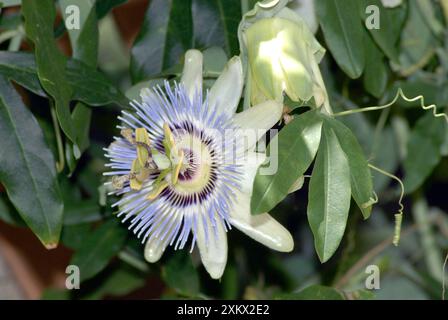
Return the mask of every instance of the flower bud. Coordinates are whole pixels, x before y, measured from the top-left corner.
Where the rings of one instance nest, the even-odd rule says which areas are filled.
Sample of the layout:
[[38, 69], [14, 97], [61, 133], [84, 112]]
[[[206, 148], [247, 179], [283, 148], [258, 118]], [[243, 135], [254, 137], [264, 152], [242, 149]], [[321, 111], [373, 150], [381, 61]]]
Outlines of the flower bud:
[[282, 101], [285, 93], [293, 102], [304, 103], [317, 107], [324, 105], [325, 109], [330, 112], [327, 94], [318, 65], [326, 51], [318, 42], [302, 18], [293, 11], [285, 7], [288, 2], [287, 0], [273, 0], [257, 3], [254, 8], [245, 15], [240, 25], [239, 33], [243, 57], [247, 63], [246, 77], [247, 76], [246, 98], [250, 97], [251, 106], [267, 100], [273, 100]]

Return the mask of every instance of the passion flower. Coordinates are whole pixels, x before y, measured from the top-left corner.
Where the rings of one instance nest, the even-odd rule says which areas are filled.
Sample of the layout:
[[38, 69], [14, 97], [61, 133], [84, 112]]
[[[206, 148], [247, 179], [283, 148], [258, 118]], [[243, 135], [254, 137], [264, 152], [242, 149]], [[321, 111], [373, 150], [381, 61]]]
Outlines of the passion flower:
[[227, 259], [227, 240], [226, 233], [233, 226], [272, 249], [285, 252], [293, 250], [293, 240], [289, 232], [267, 213], [255, 216], [250, 214], [250, 202], [254, 178], [258, 168], [265, 159], [265, 154], [254, 151], [258, 138], [274, 125], [282, 115], [282, 105], [274, 101], [268, 101], [240, 113], [235, 113], [240, 99], [243, 87], [243, 72], [239, 57], [232, 58], [209, 92], [203, 93], [202, 82], [202, 55], [197, 49], [186, 52], [184, 71], [180, 82], [141, 91], [142, 102], [132, 101], [133, 112], [123, 111], [119, 118], [123, 123], [118, 127], [122, 134], [105, 150], [110, 162], [107, 166], [113, 170], [105, 174], [113, 177], [111, 183], [115, 190], [111, 193], [122, 197], [113, 206], [119, 208], [118, 216], [129, 223], [129, 227], [145, 244], [145, 258], [150, 262], [157, 262], [169, 244], [176, 249], [183, 249], [191, 238], [191, 251], [197, 243], [202, 262], [212, 278], [221, 278]]

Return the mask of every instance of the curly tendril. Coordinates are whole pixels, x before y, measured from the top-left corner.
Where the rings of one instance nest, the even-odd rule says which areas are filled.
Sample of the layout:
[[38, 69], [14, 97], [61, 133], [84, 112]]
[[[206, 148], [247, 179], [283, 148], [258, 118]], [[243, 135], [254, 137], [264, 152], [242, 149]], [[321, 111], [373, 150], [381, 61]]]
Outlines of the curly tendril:
[[420, 107], [424, 110], [428, 110], [432, 109], [434, 117], [442, 117], [448, 122], [448, 115], [442, 112], [438, 113], [437, 110], [437, 105], [433, 104], [426, 106], [424, 100], [424, 96], [420, 95], [413, 98], [406, 97], [401, 88], [399, 88], [393, 100], [385, 105], [362, 108], [344, 111], [332, 114], [334, 117], [349, 115], [357, 113], [373, 111], [385, 109], [393, 106], [400, 97], [407, 102], [411, 102], [420, 101]]
[[395, 220], [395, 226], [394, 230], [393, 245], [398, 246], [400, 239], [402, 220], [403, 216], [404, 206], [402, 202], [404, 195], [404, 185], [402, 181], [396, 176], [377, 167], [371, 164], [368, 164], [370, 168], [392, 179], [396, 180], [399, 184], [401, 189], [400, 196], [398, 201], [399, 207], [398, 213], [394, 214]]

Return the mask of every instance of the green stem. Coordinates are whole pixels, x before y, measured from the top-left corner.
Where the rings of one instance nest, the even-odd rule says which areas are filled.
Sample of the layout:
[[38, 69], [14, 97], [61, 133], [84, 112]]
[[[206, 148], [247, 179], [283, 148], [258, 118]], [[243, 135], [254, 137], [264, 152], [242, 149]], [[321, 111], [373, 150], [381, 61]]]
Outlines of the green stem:
[[50, 103], [52, 108], [50, 108], [52, 120], [56, 138], [58, 153], [59, 160], [56, 163], [56, 168], [58, 173], [62, 172], [64, 168], [65, 164], [64, 149], [62, 139], [61, 132], [57, 118], [55, 108], [52, 102]]
[[401, 227], [403, 214], [404, 206], [402, 202], [404, 195], [404, 185], [402, 181], [396, 176], [375, 166], [369, 163], [369, 167], [378, 172], [392, 179], [397, 181], [399, 184], [401, 189], [400, 196], [398, 201], [399, 207], [398, 213], [394, 215], [395, 217], [395, 226], [393, 242], [393, 244], [397, 247], [400, 240]]
[[146, 263], [143, 262], [139, 259], [135, 257], [127, 251], [124, 250], [120, 252], [119, 251], [118, 258], [132, 266], [139, 270], [143, 272], [147, 272], [149, 269]]

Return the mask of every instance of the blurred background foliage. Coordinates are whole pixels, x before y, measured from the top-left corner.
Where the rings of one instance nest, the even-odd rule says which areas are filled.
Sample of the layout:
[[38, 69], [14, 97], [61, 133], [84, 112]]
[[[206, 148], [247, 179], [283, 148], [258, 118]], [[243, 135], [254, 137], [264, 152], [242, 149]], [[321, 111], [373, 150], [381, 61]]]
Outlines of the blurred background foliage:
[[[357, 206], [352, 206], [346, 233], [337, 253], [325, 264], [318, 262], [306, 216], [307, 193], [304, 189], [290, 195], [271, 212], [295, 237], [295, 251], [290, 254], [275, 253], [236, 232], [229, 233], [229, 261], [221, 282], [209, 279], [196, 254], [169, 250], [160, 262], [150, 266], [143, 260], [143, 246], [114, 216], [103, 185], [104, 159], [103, 150], [117, 133], [117, 116], [130, 99], [138, 98], [139, 89], [178, 77], [185, 51], [191, 47], [205, 51], [205, 85], [210, 86], [219, 74], [228, 58], [239, 53], [237, 30], [243, 14], [254, 6], [254, 0], [58, 0], [0, 0], [0, 182], [0, 220], [20, 228], [29, 227], [47, 248], [55, 247], [60, 233], [60, 245], [71, 250], [70, 263], [81, 266], [82, 283], [80, 291], [48, 287], [41, 296], [46, 299], [89, 299], [139, 297], [143, 298], [346, 299], [442, 299], [443, 264], [448, 248], [448, 127], [444, 121], [421, 109], [419, 103], [397, 102], [394, 107], [380, 112], [356, 114], [341, 119], [354, 131], [370, 161], [404, 179], [406, 193], [402, 240], [399, 247], [392, 247], [393, 215], [397, 210], [398, 184], [386, 177], [374, 174], [374, 185], [380, 201], [374, 208], [371, 218], [364, 222]], [[404, 1], [370, 0], [294, 0], [290, 6], [303, 15], [327, 52], [320, 65], [333, 109], [337, 111], [388, 103], [400, 87], [408, 97], [423, 95], [427, 104], [436, 103], [442, 111], [448, 104], [448, 1], [414, 0]], [[80, 5], [81, 30], [67, 30], [63, 22], [67, 6]], [[381, 290], [365, 290], [366, 266], [376, 264], [381, 270]], [[366, 7], [372, 3], [380, 9], [380, 29], [366, 29]]]

